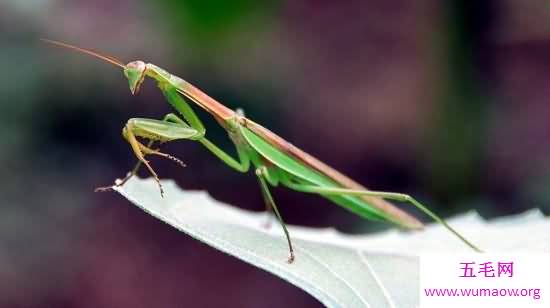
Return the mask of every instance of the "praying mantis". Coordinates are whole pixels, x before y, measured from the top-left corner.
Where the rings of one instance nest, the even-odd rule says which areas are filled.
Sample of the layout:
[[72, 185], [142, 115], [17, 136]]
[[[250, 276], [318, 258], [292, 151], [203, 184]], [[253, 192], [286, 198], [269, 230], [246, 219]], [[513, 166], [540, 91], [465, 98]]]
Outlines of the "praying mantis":
[[[281, 185], [300, 192], [320, 195], [365, 219], [389, 222], [408, 229], [420, 229], [424, 226], [419, 220], [387, 201], [392, 200], [411, 204], [442, 225], [467, 245], [477, 252], [482, 251], [429, 209], [408, 194], [368, 190], [361, 185], [280, 137], [247, 117], [240, 111], [233, 111], [209, 96], [188, 82], [155, 65], [138, 60], [125, 64], [114, 57], [101, 54], [91, 50], [43, 38], [44, 42], [90, 55], [121, 68], [128, 81], [130, 90], [133, 95], [137, 94], [146, 77], [153, 79], [169, 104], [177, 113], [169, 113], [162, 119], [135, 118], [129, 119], [121, 132], [139, 161], [123, 180], [117, 181], [115, 185], [122, 186], [144, 165], [155, 179], [162, 197], [163, 191], [159, 177], [145, 157], [149, 155], [161, 156], [183, 165], [179, 159], [151, 147], [154, 142], [163, 143], [178, 140], [190, 140], [198, 142], [228, 166], [238, 172], [245, 173], [253, 168], [259, 184], [266, 208], [274, 213], [283, 230], [288, 246], [288, 263], [292, 263], [295, 258], [292, 242], [287, 228], [270, 191], [270, 186]], [[186, 99], [208, 112], [226, 132], [235, 146], [237, 157], [232, 156], [207, 139], [205, 127]], [[96, 189], [96, 191], [110, 190], [111, 186]], [[140, 139], [149, 139], [148, 145], [143, 144]]]

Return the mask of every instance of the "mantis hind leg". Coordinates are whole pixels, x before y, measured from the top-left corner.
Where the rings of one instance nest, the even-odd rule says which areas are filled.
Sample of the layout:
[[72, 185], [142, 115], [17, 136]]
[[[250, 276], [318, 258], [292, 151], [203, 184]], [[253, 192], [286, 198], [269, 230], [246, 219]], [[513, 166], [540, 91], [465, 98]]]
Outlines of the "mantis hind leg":
[[443, 219], [430, 210], [410, 195], [400, 193], [376, 191], [362, 190], [357, 190], [338, 187], [325, 187], [307, 184], [297, 183], [288, 178], [282, 178], [281, 181], [286, 186], [297, 191], [308, 193], [316, 193], [322, 195], [344, 195], [367, 196], [379, 197], [385, 199], [393, 200], [403, 202], [410, 203], [430, 217], [435, 221], [442, 225], [457, 237], [464, 243], [478, 253], [483, 251], [469, 241], [457, 231], [453, 228]]
[[294, 260], [294, 252], [291, 239], [290, 238], [289, 233], [279, 211], [269, 190], [268, 183], [268, 176], [266, 167], [258, 167], [256, 170], [256, 174], [259, 180], [263, 198], [265, 203], [267, 207], [272, 209], [274, 213], [282, 227], [288, 244], [289, 252], [289, 256], [287, 262], [291, 264]]

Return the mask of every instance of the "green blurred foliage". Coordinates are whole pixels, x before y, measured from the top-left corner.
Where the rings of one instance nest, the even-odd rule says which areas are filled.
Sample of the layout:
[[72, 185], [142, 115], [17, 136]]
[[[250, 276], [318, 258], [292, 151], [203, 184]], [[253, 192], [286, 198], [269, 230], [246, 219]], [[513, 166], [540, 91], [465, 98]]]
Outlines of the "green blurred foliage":
[[[266, 17], [273, 13], [274, 9], [277, 5], [278, 1], [272, 0], [261, 1], [249, 0], [237, 0], [233, 1], [217, 0], [188, 0], [184, 1], [174, 0], [162, 0], [157, 3], [166, 12], [167, 22], [172, 25], [173, 31], [193, 41], [192, 48], [199, 48], [201, 47], [209, 49], [214, 48], [225, 40], [231, 38], [234, 34], [241, 27], [248, 22], [249, 26], [258, 27], [262, 27], [262, 23], [267, 21]], [[250, 24], [251, 20], [255, 23]]]

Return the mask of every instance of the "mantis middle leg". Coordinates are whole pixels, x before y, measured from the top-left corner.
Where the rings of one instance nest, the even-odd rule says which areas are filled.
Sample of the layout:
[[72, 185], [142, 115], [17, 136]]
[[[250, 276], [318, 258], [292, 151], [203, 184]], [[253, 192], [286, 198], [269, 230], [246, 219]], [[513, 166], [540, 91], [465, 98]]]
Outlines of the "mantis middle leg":
[[277, 218], [283, 229], [289, 248], [289, 252], [288, 263], [292, 263], [294, 260], [294, 252], [291, 240], [288, 231], [281, 215], [271, 194], [269, 190], [268, 183], [268, 176], [267, 169], [264, 165], [256, 169], [256, 174], [260, 183], [263, 198], [267, 208], [271, 208]]

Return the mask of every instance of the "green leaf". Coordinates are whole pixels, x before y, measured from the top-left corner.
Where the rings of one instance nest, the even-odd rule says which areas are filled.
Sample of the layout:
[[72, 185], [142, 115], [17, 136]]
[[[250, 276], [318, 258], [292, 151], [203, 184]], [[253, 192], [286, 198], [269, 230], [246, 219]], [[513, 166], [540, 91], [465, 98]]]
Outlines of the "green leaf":
[[[163, 181], [166, 196], [161, 199], [156, 184], [150, 179], [144, 180], [133, 177], [123, 188], [114, 188], [130, 201], [152, 215], [193, 237], [213, 247], [269, 272], [301, 288], [329, 307], [417, 307], [419, 300], [419, 254], [423, 252], [471, 252], [471, 250], [453, 237], [448, 231], [437, 225], [430, 225], [423, 231], [406, 233], [396, 230], [369, 235], [352, 236], [342, 234], [332, 229], [318, 229], [290, 226], [289, 230], [296, 249], [296, 260], [291, 264], [287, 263], [287, 246], [281, 229], [275, 222], [269, 230], [262, 227], [266, 214], [245, 211], [212, 199], [206, 192], [180, 190], [173, 181]], [[550, 251], [550, 220], [544, 218], [540, 211], [534, 210], [522, 215], [498, 220], [488, 223], [473, 212], [448, 221], [486, 251]]]

